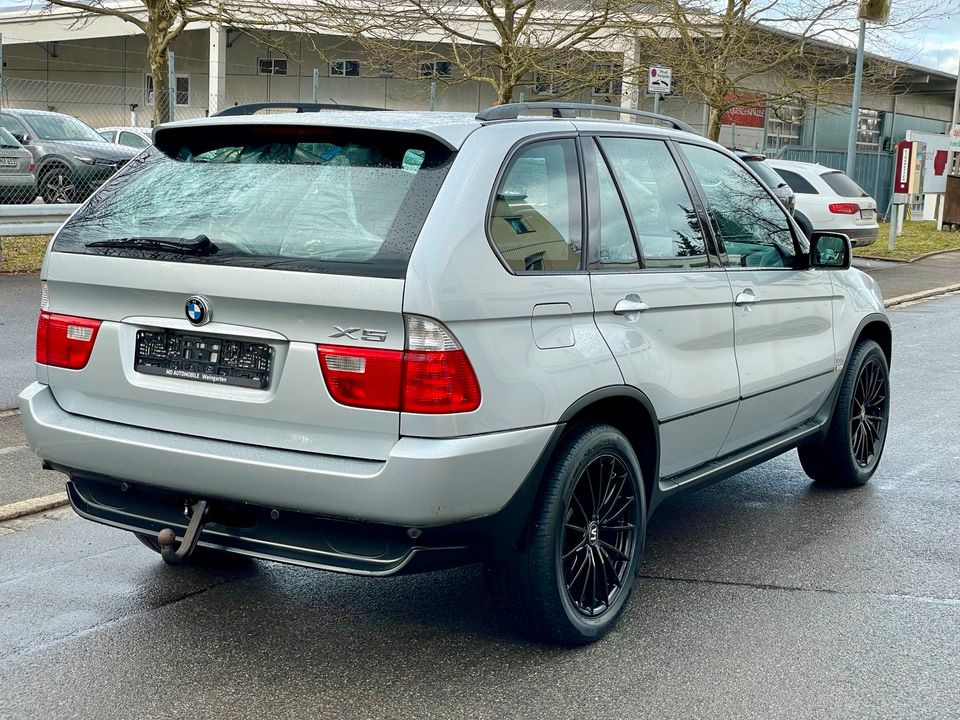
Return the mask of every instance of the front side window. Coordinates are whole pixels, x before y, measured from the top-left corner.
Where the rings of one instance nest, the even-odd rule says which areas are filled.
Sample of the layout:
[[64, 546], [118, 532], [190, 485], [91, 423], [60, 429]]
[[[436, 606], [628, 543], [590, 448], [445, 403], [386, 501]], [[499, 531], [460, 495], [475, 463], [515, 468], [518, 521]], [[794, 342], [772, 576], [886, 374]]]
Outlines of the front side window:
[[788, 218], [764, 186], [733, 160], [722, 153], [702, 146], [683, 144], [682, 148], [706, 196], [709, 208], [709, 215], [728, 266], [750, 268], [788, 268], [793, 266], [796, 254], [791, 226]]
[[581, 192], [576, 147], [572, 138], [535, 142], [525, 147], [512, 159], [495, 195], [489, 226], [491, 238], [509, 268], [517, 272], [549, 272], [578, 270], [581, 266]]
[[678, 168], [663, 141], [633, 138], [603, 138], [600, 144], [619, 184], [634, 222], [645, 268], [652, 270], [684, 270], [709, 268], [709, 262], [705, 237], [697, 212]]
[[[157, 136], [157, 148], [149, 148], [130, 162], [63, 226], [54, 244], [54, 251], [166, 261], [383, 277], [402, 277], [419, 232], [453, 157], [452, 151], [431, 138], [416, 134], [353, 129], [239, 125], [172, 129]], [[177, 248], [151, 246], [148, 241], [190, 242], [203, 235], [211, 241], [201, 252], [175, 252]]]

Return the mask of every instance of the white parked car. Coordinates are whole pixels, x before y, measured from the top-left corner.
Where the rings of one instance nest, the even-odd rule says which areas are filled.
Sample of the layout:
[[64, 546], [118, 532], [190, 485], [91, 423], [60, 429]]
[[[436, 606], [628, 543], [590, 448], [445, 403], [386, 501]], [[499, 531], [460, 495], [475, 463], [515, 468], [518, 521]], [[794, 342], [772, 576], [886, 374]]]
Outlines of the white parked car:
[[152, 144], [152, 130], [149, 128], [133, 127], [104, 127], [96, 130], [106, 141], [130, 147], [136, 149], [142, 149]]
[[788, 183], [796, 195], [795, 215], [804, 215], [810, 222], [815, 231], [826, 231], [841, 232], [849, 236], [854, 246], [866, 246], [875, 242], [879, 232], [876, 201], [843, 172], [819, 164], [771, 159], [767, 163]]

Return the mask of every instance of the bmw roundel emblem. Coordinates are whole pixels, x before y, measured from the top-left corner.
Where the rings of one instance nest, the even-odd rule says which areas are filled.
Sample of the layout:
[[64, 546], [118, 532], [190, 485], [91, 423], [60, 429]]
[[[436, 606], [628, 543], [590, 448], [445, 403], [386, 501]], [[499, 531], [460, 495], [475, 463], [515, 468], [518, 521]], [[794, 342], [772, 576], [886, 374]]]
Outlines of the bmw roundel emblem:
[[207, 300], [200, 296], [192, 296], [186, 300], [185, 309], [185, 314], [188, 320], [193, 324], [197, 326], [206, 325], [212, 318], [212, 314]]

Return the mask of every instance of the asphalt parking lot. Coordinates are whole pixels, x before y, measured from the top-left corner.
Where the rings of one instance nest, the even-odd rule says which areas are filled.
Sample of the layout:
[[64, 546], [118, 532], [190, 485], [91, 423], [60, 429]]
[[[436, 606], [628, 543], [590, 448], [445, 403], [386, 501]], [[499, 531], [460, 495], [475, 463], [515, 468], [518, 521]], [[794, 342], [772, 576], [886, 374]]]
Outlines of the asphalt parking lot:
[[884, 460], [869, 486], [848, 492], [813, 489], [792, 453], [661, 508], [651, 523], [642, 580], [621, 625], [603, 642], [575, 652], [530, 644], [502, 624], [476, 567], [384, 581], [345, 577], [263, 562], [242, 563], [225, 568], [167, 568], [128, 534], [81, 520], [65, 509], [0, 525], [0, 718], [613, 718], [960, 718], [960, 442], [957, 435], [960, 329], [960, 295], [894, 309], [893, 419]]

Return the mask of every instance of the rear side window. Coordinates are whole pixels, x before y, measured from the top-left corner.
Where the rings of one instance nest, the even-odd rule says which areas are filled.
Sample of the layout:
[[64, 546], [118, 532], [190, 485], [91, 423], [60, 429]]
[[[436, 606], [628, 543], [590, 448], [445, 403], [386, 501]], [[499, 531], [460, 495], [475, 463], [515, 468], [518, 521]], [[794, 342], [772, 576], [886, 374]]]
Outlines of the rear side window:
[[795, 193], [802, 194], [810, 194], [814, 195], [819, 194], [815, 187], [800, 175], [794, 172], [777, 167], [776, 171], [791, 188]]
[[[453, 152], [432, 138], [410, 133], [333, 128], [267, 126], [183, 127], [159, 133], [157, 149], [149, 149], [132, 161], [62, 228], [53, 247], [54, 251], [302, 271], [403, 278], [412, 249], [453, 157]], [[139, 238], [190, 241], [205, 235], [216, 249], [201, 253], [174, 253], [164, 248], [116, 247], [118, 239]]]
[[572, 138], [536, 142], [523, 148], [511, 160], [495, 195], [489, 225], [491, 238], [509, 268], [517, 272], [552, 272], [577, 270], [581, 268], [581, 190], [576, 147]]
[[836, 194], [842, 197], [848, 197], [853, 198], [866, 197], [868, 194], [848, 176], [841, 172], [838, 171], [825, 173], [820, 176], [823, 181], [827, 183]]

